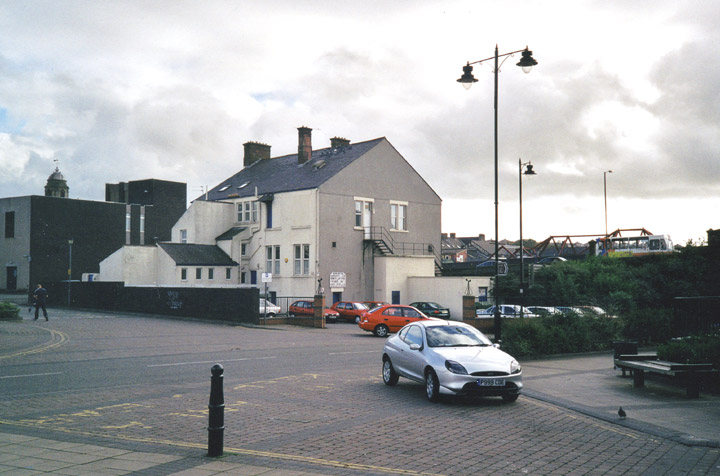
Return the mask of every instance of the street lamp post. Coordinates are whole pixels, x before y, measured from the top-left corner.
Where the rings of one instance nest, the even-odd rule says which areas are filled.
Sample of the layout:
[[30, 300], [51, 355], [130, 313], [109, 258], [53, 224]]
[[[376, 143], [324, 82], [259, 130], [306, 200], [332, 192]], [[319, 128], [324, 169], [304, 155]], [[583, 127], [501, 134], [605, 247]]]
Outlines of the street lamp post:
[[[463, 68], [463, 75], [458, 80], [467, 90], [471, 87], [473, 83], [478, 81], [472, 74], [473, 64], [479, 64], [490, 60], [494, 60], [494, 177], [495, 234], [495, 299], [494, 330], [496, 342], [501, 339], [501, 318], [498, 295], [499, 258], [498, 195], [498, 83], [498, 74], [500, 66], [506, 61], [508, 57], [518, 53], [522, 53], [522, 58], [517, 64], [525, 73], [529, 73], [532, 67], [538, 63], [532, 56], [532, 52], [527, 48], [503, 54], [498, 54], [498, 48], [496, 44], [494, 56], [474, 62], [469, 62]], [[498, 63], [500, 57], [504, 57], [502, 63]]]
[[[536, 173], [533, 169], [531, 162], [522, 163], [522, 159], [518, 159], [519, 169], [519, 221], [520, 243], [520, 307], [521, 305], [520, 313], [520, 317], [523, 318], [524, 308], [524, 254], [523, 231], [522, 206], [522, 175], [536, 175]], [[526, 167], [524, 171], [522, 167]]]
[[73, 239], [68, 239], [69, 253], [69, 260], [68, 277], [67, 275], [68, 281], [68, 288], [67, 305], [70, 306], [71, 304], [71, 287], [72, 265], [72, 251]]
[[607, 221], [607, 183], [606, 179], [607, 173], [611, 173], [614, 171], [610, 170], [608, 170], [603, 172], [604, 188], [604, 197], [605, 219], [605, 238], [607, 239], [608, 234]]

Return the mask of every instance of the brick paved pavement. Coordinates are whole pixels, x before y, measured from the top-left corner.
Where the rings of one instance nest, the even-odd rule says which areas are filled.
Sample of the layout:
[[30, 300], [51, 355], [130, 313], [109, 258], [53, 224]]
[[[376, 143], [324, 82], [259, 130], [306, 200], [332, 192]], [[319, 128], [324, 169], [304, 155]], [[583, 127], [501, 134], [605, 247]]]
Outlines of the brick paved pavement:
[[[357, 356], [370, 362], [349, 374], [340, 370], [308, 371], [264, 379], [225, 380], [225, 456], [217, 461], [203, 457], [207, 433], [207, 381], [160, 389], [136, 385], [107, 389], [0, 399], [0, 474], [47, 474], [22, 471], [30, 464], [40, 464], [53, 474], [334, 474], [338, 475], [429, 474], [456, 475], [481, 474], [720, 474], [720, 450], [708, 436], [668, 430], [676, 427], [677, 412], [705, 413], [708, 426], [717, 428], [718, 397], [702, 395], [698, 406], [662, 386], [634, 393], [629, 380], [616, 377], [599, 359], [612, 360], [605, 355], [558, 358], [524, 363], [527, 394], [510, 406], [497, 399], [452, 399], [438, 405], [427, 403], [421, 386], [402, 380], [394, 389], [383, 386], [374, 354]], [[142, 329], [154, 328], [158, 320], [139, 318], [122, 322], [116, 315], [53, 310], [50, 323], [0, 323], [0, 362], [63, 360], [70, 353], [87, 351], [89, 358], [103, 353], [92, 343], [124, 330], [135, 348], [147, 346], [135, 326], [142, 321]], [[165, 342], [182, 348], [188, 322], [162, 320], [163, 334], [153, 352], [161, 353]], [[326, 329], [288, 330], [300, 341], [305, 338], [342, 339], [353, 327], [340, 325]], [[207, 343], [216, 341], [215, 334], [256, 335], [264, 330], [200, 324], [207, 334]], [[629, 402], [629, 418], [622, 423], [613, 418], [615, 401]], [[132, 356], [133, 349], [113, 349], [114, 354]]]

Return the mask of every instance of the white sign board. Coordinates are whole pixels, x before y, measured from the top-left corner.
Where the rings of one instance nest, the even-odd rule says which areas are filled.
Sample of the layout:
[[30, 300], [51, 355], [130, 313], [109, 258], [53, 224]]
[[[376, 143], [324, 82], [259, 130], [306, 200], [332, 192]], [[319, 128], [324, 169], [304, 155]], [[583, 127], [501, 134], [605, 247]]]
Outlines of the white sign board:
[[272, 282], [272, 273], [262, 273], [261, 278], [261, 282], [265, 283], [269, 283]]
[[330, 288], [346, 288], [346, 274], [343, 272], [332, 272], [330, 275]]

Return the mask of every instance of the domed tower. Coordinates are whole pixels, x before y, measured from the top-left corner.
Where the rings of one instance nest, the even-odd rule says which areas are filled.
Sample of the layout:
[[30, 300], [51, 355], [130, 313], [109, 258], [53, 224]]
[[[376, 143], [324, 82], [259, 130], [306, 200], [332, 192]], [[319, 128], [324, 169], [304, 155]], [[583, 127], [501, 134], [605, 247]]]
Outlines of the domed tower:
[[56, 164], [56, 169], [48, 178], [45, 188], [45, 196], [65, 198], [69, 198], [69, 188], [65, 179], [61, 172]]

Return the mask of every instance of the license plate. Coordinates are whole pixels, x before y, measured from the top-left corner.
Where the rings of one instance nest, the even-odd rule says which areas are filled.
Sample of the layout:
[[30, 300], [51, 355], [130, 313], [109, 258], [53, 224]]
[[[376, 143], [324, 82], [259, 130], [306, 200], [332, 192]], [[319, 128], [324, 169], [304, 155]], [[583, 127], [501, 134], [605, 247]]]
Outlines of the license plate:
[[505, 386], [505, 379], [500, 379], [484, 378], [482, 379], [478, 379], [477, 381], [478, 385], [482, 387], [495, 386]]

